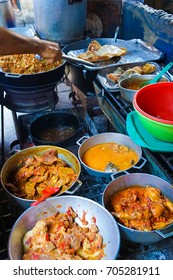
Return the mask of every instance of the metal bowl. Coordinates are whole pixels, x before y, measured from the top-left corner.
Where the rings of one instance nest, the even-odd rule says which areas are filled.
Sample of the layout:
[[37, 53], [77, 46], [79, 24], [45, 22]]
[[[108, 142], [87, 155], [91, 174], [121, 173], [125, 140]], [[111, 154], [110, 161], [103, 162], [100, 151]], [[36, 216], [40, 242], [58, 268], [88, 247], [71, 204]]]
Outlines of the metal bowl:
[[[134, 74], [129, 77], [125, 78], [121, 80], [120, 79], [119, 85], [120, 93], [122, 97], [122, 98], [131, 103], [133, 102], [133, 98], [135, 94], [139, 88], [140, 85], [145, 81], [151, 80], [152, 79], [156, 77], [158, 75], [136, 75]], [[159, 82], [169, 82], [168, 78], [167, 77], [163, 77], [159, 79]]]
[[[112, 172], [108, 172], [100, 171], [93, 169], [89, 167], [82, 161], [82, 157], [85, 152], [90, 148], [98, 144], [113, 142], [123, 145], [124, 145], [132, 149], [137, 153], [138, 157], [138, 162], [134, 165], [132, 167], [137, 169], [141, 169], [144, 165], [146, 162], [146, 158], [145, 160], [142, 156], [142, 151], [141, 147], [137, 145], [132, 141], [130, 137], [123, 134], [115, 133], [107, 132], [109, 133], [103, 133], [95, 135], [91, 137], [89, 137], [85, 136], [78, 140], [77, 143], [80, 146], [78, 150], [78, 157], [81, 163], [89, 174], [97, 179], [111, 179], [111, 176], [119, 173], [123, 171]], [[98, 156], [98, 161], [99, 159], [99, 154]]]
[[[9, 238], [8, 246], [8, 250], [9, 256], [11, 260], [21, 260], [23, 251], [22, 250], [22, 240], [25, 233], [33, 228], [37, 221], [43, 218], [54, 214], [58, 211], [64, 213], [65, 213], [70, 205], [76, 213], [77, 212], [78, 216], [82, 217], [83, 213], [86, 212], [86, 220], [91, 224], [94, 216], [96, 219], [96, 223], [99, 229], [99, 233], [103, 236], [103, 243], [106, 245], [104, 251], [106, 255], [104, 259], [108, 260], [112, 260], [117, 258], [119, 252], [120, 246], [120, 235], [118, 226], [115, 220], [112, 216], [104, 207], [97, 203], [89, 199], [81, 197], [75, 196], [63, 196], [59, 197], [55, 197], [48, 199], [35, 207], [31, 207], [24, 212], [18, 219], [15, 223], [11, 231]], [[79, 218], [75, 221], [81, 225]]]
[[[135, 185], [145, 186], [150, 185], [154, 187], [159, 188], [166, 197], [172, 201], [173, 201], [173, 188], [169, 183], [162, 179], [156, 176], [144, 173], [130, 173], [132, 174], [128, 174], [120, 176], [107, 185], [107, 186], [104, 191], [102, 198], [102, 203], [104, 207], [108, 210], [110, 209], [109, 202], [111, 196], [115, 193], [128, 187]], [[168, 226], [163, 229], [150, 231], [142, 231], [129, 228], [119, 223], [118, 224], [120, 228], [121, 237], [135, 243], [155, 243], [160, 241], [173, 235], [173, 224], [172, 224]]]
[[[76, 182], [72, 183], [69, 187], [65, 192], [67, 193], [74, 194], [77, 189], [82, 185], [81, 181], [78, 178], [80, 174], [81, 170], [81, 166], [79, 161], [75, 155], [69, 151], [65, 149], [60, 147], [54, 146], [44, 145], [46, 146], [40, 146], [28, 148], [16, 153], [7, 160], [3, 166], [1, 172], [1, 182], [3, 187], [7, 193], [10, 198], [18, 204], [21, 208], [26, 209], [30, 207], [31, 205], [35, 200], [21, 198], [13, 194], [6, 188], [6, 183], [10, 181], [9, 180], [12, 175], [16, 170], [19, 163], [20, 162], [24, 159], [30, 156], [37, 155], [41, 155], [47, 151], [51, 149], [56, 149], [58, 152], [58, 157], [62, 159], [74, 169], [77, 175], [77, 177]], [[60, 195], [65, 193], [60, 191], [56, 196]]]

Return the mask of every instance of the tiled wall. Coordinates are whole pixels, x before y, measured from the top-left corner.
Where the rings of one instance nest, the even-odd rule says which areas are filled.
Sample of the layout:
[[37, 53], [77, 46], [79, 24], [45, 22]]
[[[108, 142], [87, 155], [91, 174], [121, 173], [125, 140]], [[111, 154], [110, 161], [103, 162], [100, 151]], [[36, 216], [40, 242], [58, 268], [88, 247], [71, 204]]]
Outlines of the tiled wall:
[[163, 11], [164, 10], [156, 10], [146, 5], [141, 4], [134, 1], [125, 1], [123, 8], [123, 15], [121, 29], [121, 38], [128, 40], [134, 38], [139, 38], [145, 41], [150, 43], [165, 53], [165, 62], [169, 62], [169, 61], [173, 60], [173, 15]]

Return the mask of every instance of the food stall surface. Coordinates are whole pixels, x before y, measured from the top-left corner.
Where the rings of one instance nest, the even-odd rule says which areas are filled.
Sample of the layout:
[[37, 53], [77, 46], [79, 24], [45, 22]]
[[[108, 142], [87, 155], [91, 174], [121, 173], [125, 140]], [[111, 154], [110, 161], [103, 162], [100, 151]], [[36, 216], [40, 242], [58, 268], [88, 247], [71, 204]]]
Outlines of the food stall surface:
[[[69, 147], [65, 147], [76, 155], [79, 147], [76, 142], [82, 135], [89, 136], [99, 133], [109, 131], [113, 132], [115, 130], [108, 120], [104, 113], [97, 116], [91, 116], [86, 112], [84, 112], [82, 107], [74, 107], [69, 100], [67, 92], [66, 91], [59, 95], [60, 99], [55, 110], [59, 110], [76, 114], [82, 118], [85, 124], [82, 131], [77, 135], [72, 144], [71, 142]], [[170, 237], [158, 243], [152, 244], [138, 244], [132, 243], [123, 239], [121, 241], [120, 251], [118, 257], [119, 260], [168, 260], [173, 259], [173, 238]], [[8, 238], [13, 225], [23, 210], [20, 208], [6, 196], [5, 190], [1, 187], [0, 190], [0, 259], [8, 259]], [[101, 204], [102, 202], [102, 195], [106, 187], [110, 180], [102, 180], [100, 181], [90, 175], [82, 168], [82, 170], [79, 178], [82, 182], [81, 188], [75, 192], [75, 195], [89, 198]], [[18, 119], [20, 124], [20, 128], [19, 132], [21, 141], [25, 147], [30, 146], [33, 144], [28, 132], [31, 121], [39, 115], [36, 114], [19, 114]], [[150, 162], [148, 162], [140, 172], [150, 173]], [[10, 132], [8, 126], [8, 131]]]

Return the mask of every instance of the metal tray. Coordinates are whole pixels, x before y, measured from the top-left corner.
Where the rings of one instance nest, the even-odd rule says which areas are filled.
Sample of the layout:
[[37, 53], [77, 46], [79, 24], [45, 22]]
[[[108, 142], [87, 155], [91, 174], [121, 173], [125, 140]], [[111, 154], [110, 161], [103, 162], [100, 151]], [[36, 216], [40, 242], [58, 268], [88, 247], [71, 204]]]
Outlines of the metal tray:
[[89, 70], [98, 70], [116, 66], [131, 64], [142, 63], [140, 62], [156, 61], [162, 58], [163, 57], [163, 53], [154, 47], [146, 43], [139, 39], [125, 40], [118, 39], [115, 43], [112, 38], [98, 38], [94, 39], [88, 39], [70, 44], [63, 48], [63, 52], [73, 57], [77, 57], [78, 55], [86, 52], [88, 46], [91, 41], [96, 40], [102, 45], [107, 44], [113, 44], [121, 48], [125, 48], [127, 49], [127, 53], [123, 56], [114, 58], [115, 59], [111, 59], [108, 61], [100, 62], [96, 62], [95, 61], [94, 66], [86, 66], [88, 65], [82, 66], [85, 68]]
[[[99, 70], [96, 77], [97, 79], [101, 84], [104, 88], [112, 92], [118, 92], [119, 90], [119, 83], [116, 83], [112, 81], [107, 78], [107, 74], [110, 73], [114, 72], [118, 67], [120, 67], [124, 70], [126, 70], [135, 66], [141, 65], [145, 65], [146, 63], [147, 62], [143, 62], [141, 63], [131, 64], [119, 66], [106, 68], [106, 69]], [[157, 74], [159, 73], [161, 68], [158, 64], [154, 62], [151, 62], [149, 63], [155, 65], [156, 69], [151, 75]], [[129, 76], [131, 75], [130, 73]]]

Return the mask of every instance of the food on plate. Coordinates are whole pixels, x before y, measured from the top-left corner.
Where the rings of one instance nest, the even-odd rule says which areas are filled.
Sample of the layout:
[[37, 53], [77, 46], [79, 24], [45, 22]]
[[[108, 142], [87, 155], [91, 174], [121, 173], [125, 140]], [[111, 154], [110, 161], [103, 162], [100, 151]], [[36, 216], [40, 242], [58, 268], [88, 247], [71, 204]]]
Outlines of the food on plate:
[[156, 67], [155, 65], [150, 63], [146, 63], [146, 64], [142, 66], [135, 66], [131, 68], [129, 68], [125, 70], [120, 67], [119, 67], [114, 71], [112, 73], [108, 73], [105, 77], [115, 83], [118, 83], [121, 77], [121, 79], [122, 79], [127, 77], [132, 74], [150, 74], [156, 71]]
[[[105, 256], [104, 250], [105, 246], [103, 243], [103, 237], [99, 234], [99, 229], [96, 224], [96, 218], [94, 217], [92, 218], [92, 222], [90, 225], [86, 219], [86, 214], [84, 210], [82, 217], [78, 217], [77, 213], [69, 206], [65, 214], [59, 212], [54, 215], [44, 218], [38, 221], [34, 227], [24, 235], [23, 242], [23, 260], [41, 260], [45, 259], [50, 260], [99, 260]], [[77, 217], [81, 224], [81, 227], [75, 220]]]
[[88, 46], [87, 51], [84, 53], [80, 54], [77, 56], [78, 58], [86, 60], [92, 62], [105, 61], [110, 59], [114, 57], [118, 57], [122, 55], [126, 54], [127, 50], [124, 48], [120, 48], [114, 45], [108, 45], [106, 44], [102, 46], [95, 40], [93, 40]]
[[165, 197], [159, 189], [149, 185], [144, 187], [137, 185], [132, 185], [132, 186], [117, 192], [113, 194], [110, 198], [110, 209], [112, 213], [118, 220], [122, 224], [129, 228], [144, 231], [148, 231], [157, 230], [165, 227], [173, 222], [173, 203], [169, 199]]
[[62, 64], [62, 61], [58, 61], [52, 64], [48, 63], [46, 59], [39, 60], [37, 59], [36, 58], [34, 54], [16, 54], [14, 55], [8, 55], [0, 56], [0, 67], [3, 71], [4, 72], [8, 73], [21, 74], [31, 74], [49, 71], [54, 69]]
[[103, 143], [95, 145], [87, 150], [83, 155], [82, 157], [82, 161], [89, 167], [96, 170], [103, 171], [107, 170], [107, 168], [113, 166], [115, 171], [125, 170], [128, 169], [134, 165], [138, 160], [138, 156], [136, 152], [132, 149], [126, 146], [112, 142], [108, 142], [110, 143]]
[[68, 165], [65, 161], [58, 157], [58, 153], [56, 149], [51, 149], [40, 155], [33, 155], [25, 158], [25, 159], [18, 163], [18, 167], [16, 171], [10, 177], [6, 185], [7, 189], [13, 194], [19, 197], [27, 199], [37, 199], [41, 197], [47, 192], [51, 191], [54, 188], [59, 189], [59, 193], [63, 192], [69, 188], [72, 183], [76, 181], [77, 175], [73, 168]]

